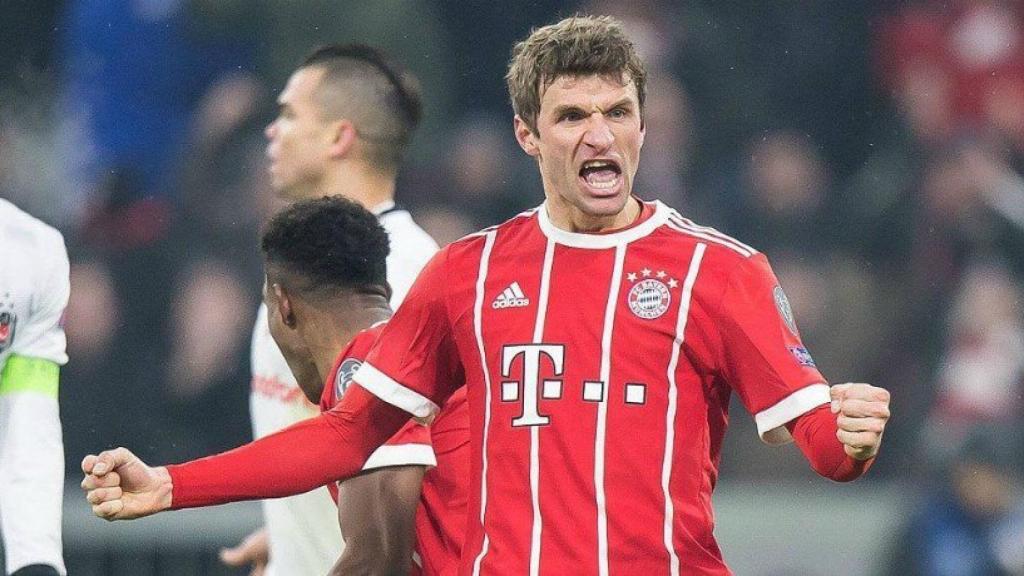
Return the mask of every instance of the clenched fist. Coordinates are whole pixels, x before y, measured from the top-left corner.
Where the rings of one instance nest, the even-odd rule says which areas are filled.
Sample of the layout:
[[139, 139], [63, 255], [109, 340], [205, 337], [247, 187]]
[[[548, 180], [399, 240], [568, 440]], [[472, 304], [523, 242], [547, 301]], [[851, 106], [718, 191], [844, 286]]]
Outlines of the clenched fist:
[[106, 520], [132, 519], [150, 515], [169, 508], [171, 504], [172, 481], [166, 467], [150, 467], [127, 449], [118, 448], [95, 455], [87, 455], [82, 461], [82, 470], [85, 475], [81, 485], [95, 515]]
[[837, 415], [837, 436], [849, 456], [857, 460], [866, 460], [875, 456], [878, 452], [884, 430], [890, 415], [890, 393], [885, 389], [861, 383], [848, 383], [832, 386], [830, 390], [831, 398], [831, 412]]

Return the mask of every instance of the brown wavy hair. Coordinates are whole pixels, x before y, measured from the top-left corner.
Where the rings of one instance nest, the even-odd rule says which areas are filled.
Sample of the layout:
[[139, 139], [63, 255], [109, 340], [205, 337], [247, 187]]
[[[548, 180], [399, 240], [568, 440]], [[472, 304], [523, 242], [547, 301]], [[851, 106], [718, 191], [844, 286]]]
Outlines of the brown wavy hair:
[[588, 16], [576, 15], [546, 26], [532, 30], [528, 37], [514, 46], [506, 78], [513, 109], [533, 132], [537, 133], [537, 122], [542, 94], [560, 76], [577, 76], [600, 75], [615, 79], [624, 85], [631, 81], [636, 85], [642, 120], [646, 89], [646, 69], [636, 51], [633, 43], [625, 33], [620, 22], [610, 16]]

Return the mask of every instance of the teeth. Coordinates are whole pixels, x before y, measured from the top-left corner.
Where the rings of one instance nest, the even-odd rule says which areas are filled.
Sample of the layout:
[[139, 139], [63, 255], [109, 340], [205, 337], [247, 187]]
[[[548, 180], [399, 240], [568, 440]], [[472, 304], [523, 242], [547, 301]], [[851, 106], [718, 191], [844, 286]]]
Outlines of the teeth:
[[617, 179], [613, 179], [608, 181], [600, 181], [588, 180], [587, 182], [592, 188], [599, 189], [609, 189], [615, 186], [617, 182]]
[[610, 162], [604, 161], [589, 161], [584, 163], [584, 168], [596, 168], [611, 167], [615, 166]]

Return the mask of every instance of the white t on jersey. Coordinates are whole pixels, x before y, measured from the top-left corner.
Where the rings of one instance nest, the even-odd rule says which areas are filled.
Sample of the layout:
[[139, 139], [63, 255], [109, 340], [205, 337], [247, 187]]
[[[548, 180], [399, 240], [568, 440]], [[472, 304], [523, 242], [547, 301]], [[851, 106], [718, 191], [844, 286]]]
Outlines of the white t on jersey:
[[[326, 574], [340, 555], [343, 548], [336, 509], [326, 489], [321, 488], [305, 494], [288, 498], [263, 501], [265, 524], [268, 531], [271, 559], [267, 575]], [[261, 304], [254, 329], [251, 354], [252, 382], [250, 405], [254, 434], [258, 438], [317, 414], [318, 408], [306, 400], [269, 332], [266, 307]], [[391, 251], [387, 259], [387, 278], [393, 290], [391, 305], [396, 308], [405, 296], [419, 272], [438, 248], [436, 242], [414, 222], [409, 213], [390, 202], [372, 209], [389, 235]]]
[[56, 230], [25, 213], [6, 200], [0, 199], [0, 475], [5, 479], [0, 485], [0, 514], [7, 571], [11, 572], [30, 564], [49, 564], [66, 574], [61, 549], [61, 510], [64, 475], [64, 458], [57, 399], [56, 373], [48, 369], [67, 363], [66, 340], [61, 321], [69, 296], [69, 263], [62, 235]]

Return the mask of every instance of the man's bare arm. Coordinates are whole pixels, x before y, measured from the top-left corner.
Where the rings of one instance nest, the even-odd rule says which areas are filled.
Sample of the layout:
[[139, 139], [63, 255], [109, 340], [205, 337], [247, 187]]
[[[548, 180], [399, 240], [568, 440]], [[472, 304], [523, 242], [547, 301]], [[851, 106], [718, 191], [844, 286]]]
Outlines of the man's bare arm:
[[374, 575], [389, 575], [404, 576], [410, 573], [412, 555], [415, 543], [415, 516], [420, 497], [425, 466], [411, 465], [389, 467], [370, 471], [343, 482], [339, 487], [339, 521], [346, 546], [342, 556], [331, 571], [331, 576]]

